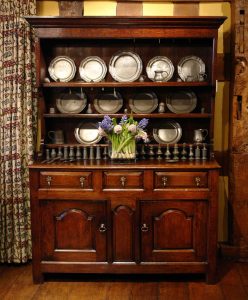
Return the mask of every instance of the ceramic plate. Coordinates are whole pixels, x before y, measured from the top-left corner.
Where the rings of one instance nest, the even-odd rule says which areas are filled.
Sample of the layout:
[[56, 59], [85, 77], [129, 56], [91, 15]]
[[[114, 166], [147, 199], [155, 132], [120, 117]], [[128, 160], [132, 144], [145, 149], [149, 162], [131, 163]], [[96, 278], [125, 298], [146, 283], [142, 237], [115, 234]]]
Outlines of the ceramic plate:
[[59, 112], [67, 114], [75, 114], [79, 113], [85, 108], [87, 103], [87, 99], [85, 93], [81, 92], [82, 93], [65, 93], [61, 94], [59, 98], [56, 101], [56, 106], [59, 111]]
[[76, 127], [74, 132], [76, 140], [81, 144], [88, 145], [94, 144], [99, 142], [101, 139], [101, 137], [98, 132], [98, 123], [93, 122], [89, 122], [85, 121], [86, 122], [82, 122]]
[[142, 63], [141, 59], [138, 54], [135, 53], [130, 51], [121, 51], [112, 56], [110, 60], [109, 67], [109, 71], [113, 79], [114, 79], [119, 82], [132, 82], [136, 80], [140, 77], [142, 70]]
[[164, 56], [156, 56], [149, 61], [146, 68], [147, 77], [153, 81], [161, 81], [165, 82], [171, 79], [173, 75], [174, 71], [174, 67], [170, 59]]
[[48, 71], [50, 76], [53, 80], [63, 82], [67, 82], [73, 79], [76, 73], [76, 67], [74, 61], [70, 58], [66, 56], [56, 56], [51, 62], [49, 66]]
[[100, 95], [99, 96], [98, 98], [94, 99], [94, 106], [97, 112], [104, 114], [108, 114], [115, 113], [119, 111], [123, 105], [123, 100], [120, 94], [121, 93], [116, 92], [114, 93], [104, 93]]
[[182, 131], [181, 127], [178, 123], [173, 120], [168, 120], [163, 123], [160, 128], [154, 128], [153, 131], [153, 136], [155, 140], [159, 143], [164, 144], [172, 144], [176, 143], [180, 140], [182, 135]]
[[200, 73], [204, 74], [205, 72], [205, 64], [202, 60], [202, 59], [196, 56], [186, 56], [181, 59], [178, 65], [178, 73], [180, 77], [183, 81], [199, 81], [199, 75]]
[[195, 108], [197, 104], [197, 100], [196, 96], [194, 92], [180, 91], [176, 92], [174, 92], [170, 94], [167, 95], [166, 100], [166, 104], [168, 108], [171, 112], [179, 114], [182, 113], [188, 113], [192, 112]]
[[156, 94], [152, 92], [148, 92], [150, 93], [140, 93], [136, 95], [135, 96], [134, 98], [129, 100], [129, 105], [131, 109], [133, 112], [138, 114], [141, 113], [151, 113], [157, 108], [158, 104], [158, 100]]
[[102, 81], [105, 77], [107, 72], [107, 68], [105, 63], [100, 57], [96, 56], [90, 56], [88, 57], [87, 57], [80, 63], [79, 70], [80, 77], [85, 81], [88, 82], [98, 82]]

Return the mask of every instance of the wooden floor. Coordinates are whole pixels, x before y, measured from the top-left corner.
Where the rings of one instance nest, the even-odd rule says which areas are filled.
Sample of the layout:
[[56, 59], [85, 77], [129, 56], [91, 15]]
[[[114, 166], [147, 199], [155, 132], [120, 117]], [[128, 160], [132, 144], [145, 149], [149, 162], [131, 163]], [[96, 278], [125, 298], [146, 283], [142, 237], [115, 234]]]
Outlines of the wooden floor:
[[133, 299], [148, 300], [159, 300], [163, 299], [168, 300], [217, 300], [221, 299], [230, 300], [248, 300], [248, 263], [221, 262], [218, 267], [219, 281], [216, 285], [209, 285], [205, 284], [204, 277], [199, 275], [189, 276], [152, 275], [147, 276], [137, 275], [117, 275], [119, 276], [111, 275], [52, 275], [46, 276], [46, 281], [40, 285], [34, 285], [32, 282], [32, 268], [31, 264], [18, 266], [8, 265], [0, 265], [0, 299], [25, 300], [33, 299], [58, 300], [70, 299], [103, 300], [129, 300]]

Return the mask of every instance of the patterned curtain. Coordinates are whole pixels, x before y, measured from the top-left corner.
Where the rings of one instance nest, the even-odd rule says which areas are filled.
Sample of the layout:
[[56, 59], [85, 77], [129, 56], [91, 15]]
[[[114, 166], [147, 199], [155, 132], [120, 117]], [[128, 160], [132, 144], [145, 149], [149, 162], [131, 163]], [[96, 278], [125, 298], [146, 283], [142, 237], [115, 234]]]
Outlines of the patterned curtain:
[[28, 164], [32, 162], [35, 140], [34, 136], [36, 123], [36, 92], [34, 86], [35, 79], [31, 39], [31, 31], [29, 25], [21, 16], [35, 14], [36, 0], [0, 0], [0, 262], [17, 263], [22, 263], [31, 258], [30, 204], [29, 195]]

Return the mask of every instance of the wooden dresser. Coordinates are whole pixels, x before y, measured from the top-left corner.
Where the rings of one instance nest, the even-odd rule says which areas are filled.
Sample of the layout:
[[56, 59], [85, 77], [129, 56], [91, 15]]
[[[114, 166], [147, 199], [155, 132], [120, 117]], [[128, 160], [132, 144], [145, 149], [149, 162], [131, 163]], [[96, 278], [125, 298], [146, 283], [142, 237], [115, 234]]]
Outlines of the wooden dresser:
[[[212, 148], [214, 111], [217, 32], [225, 17], [214, 17], [122, 18], [116, 17], [70, 18], [28, 17], [28, 22], [34, 27], [37, 74], [37, 85], [39, 89], [39, 113], [41, 122], [36, 162], [30, 166], [30, 174], [33, 250], [33, 269], [34, 283], [42, 282], [45, 273], [63, 272], [74, 273], [205, 273], [208, 283], [215, 282], [217, 234], [218, 176], [220, 165], [215, 161]], [[106, 143], [103, 138], [97, 145], [86, 146], [77, 142], [74, 133], [77, 124], [85, 120], [97, 123], [105, 116], [94, 109], [94, 100], [98, 94], [106, 91], [119, 92], [123, 98], [123, 105], [119, 112], [109, 115], [120, 119], [124, 112], [130, 114], [129, 99], [138, 93], [155, 93], [160, 101], [166, 102], [167, 95], [174, 95], [179, 92], [196, 96], [197, 102], [191, 112], [174, 113], [167, 108], [162, 113], [157, 110], [147, 113], [133, 114], [135, 119], [148, 118], [150, 143], [142, 148], [142, 144], [138, 144], [138, 158], [132, 162], [116, 162], [106, 158]], [[89, 56], [98, 56], [108, 65], [111, 57], [119, 51], [132, 51], [140, 55], [143, 65], [142, 80], [116, 82], [108, 71], [106, 77], [101, 82], [86, 82], [80, 78], [78, 70], [81, 60]], [[87, 105], [92, 104], [93, 111], [87, 114], [85, 109], [80, 113], [60, 113], [56, 108], [59, 93], [83, 92], [87, 95]], [[171, 80], [160, 82], [150, 80], [146, 75], [146, 66], [150, 59], [157, 56], [169, 57], [175, 69]], [[48, 71], [49, 65], [54, 58], [60, 56], [67, 56], [74, 60], [77, 70], [74, 78], [67, 82], [59, 82], [52, 80]], [[169, 120], [176, 120], [182, 131], [182, 135], [177, 144], [179, 155], [175, 151], [175, 145], [158, 144], [154, 139], [154, 128], [161, 128]], [[188, 57], [204, 62], [206, 77], [202, 80], [183, 80], [179, 78], [177, 66], [183, 57]], [[203, 156], [203, 145], [195, 145], [193, 141], [194, 131], [199, 128], [207, 129], [208, 133], [205, 143], [207, 154]], [[62, 144], [52, 143], [48, 137], [48, 131], [62, 130], [65, 138]], [[97, 147], [101, 154], [100, 160], [96, 156], [83, 158], [82, 151], [94, 151]], [[58, 152], [66, 149], [71, 152], [68, 159], [59, 159]], [[170, 147], [170, 160], [164, 153]], [[56, 109], [51, 114], [50, 107]], [[190, 146], [194, 151], [190, 155]], [[82, 152], [77, 157], [76, 151]], [[200, 154], [196, 155], [196, 147]]]

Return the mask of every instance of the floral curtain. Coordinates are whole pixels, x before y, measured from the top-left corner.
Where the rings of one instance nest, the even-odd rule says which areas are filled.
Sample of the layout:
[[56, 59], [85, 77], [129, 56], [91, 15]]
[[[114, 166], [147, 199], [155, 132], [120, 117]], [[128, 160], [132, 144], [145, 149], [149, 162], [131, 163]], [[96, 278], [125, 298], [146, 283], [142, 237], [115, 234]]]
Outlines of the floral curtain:
[[32, 161], [35, 140], [34, 136], [36, 120], [36, 93], [34, 87], [35, 78], [31, 40], [31, 30], [27, 22], [21, 16], [35, 14], [36, 0], [0, 0], [0, 262], [18, 263], [25, 262], [31, 258], [30, 205], [29, 196], [28, 164]]

